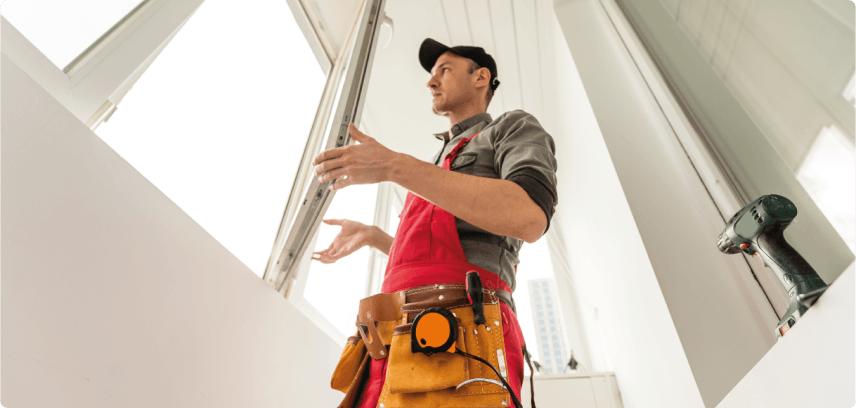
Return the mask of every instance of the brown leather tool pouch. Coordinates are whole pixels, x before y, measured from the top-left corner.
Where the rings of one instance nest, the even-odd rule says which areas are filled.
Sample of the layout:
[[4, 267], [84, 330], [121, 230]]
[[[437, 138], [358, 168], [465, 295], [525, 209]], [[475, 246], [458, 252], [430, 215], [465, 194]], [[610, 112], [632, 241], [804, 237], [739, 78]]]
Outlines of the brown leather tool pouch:
[[[479, 381], [455, 388], [463, 382], [477, 377], [499, 381], [493, 371], [482, 363], [458, 354], [444, 352], [428, 355], [411, 352], [410, 336], [411, 324], [396, 326], [393, 332], [385, 381], [379, 402], [384, 408], [399, 407], [509, 407], [512, 403], [504, 387], [488, 382]], [[485, 312], [488, 322], [484, 325], [475, 326], [472, 307], [467, 303], [465, 291], [455, 285], [445, 285], [440, 290], [415, 292], [408, 291], [407, 302], [402, 308], [410, 321], [420, 311], [430, 307], [444, 307], [453, 313], [459, 322], [457, 339], [455, 347], [489, 361], [498, 370], [505, 367], [503, 332], [497, 296], [485, 296]], [[503, 361], [499, 364], [500, 355]]]
[[354, 380], [366, 354], [366, 348], [362, 339], [357, 335], [349, 338], [346, 344], [339, 361], [334, 371], [331, 381], [331, 388], [346, 393]]
[[340, 407], [347, 408], [354, 406], [362, 393], [371, 359], [382, 359], [387, 358], [387, 348], [392, 340], [394, 327], [404, 323], [406, 317], [400, 309], [404, 302], [404, 292], [398, 292], [391, 294], [379, 294], [360, 300], [358, 316], [356, 320], [357, 334], [348, 339], [339, 362], [331, 379], [331, 388], [347, 393]]
[[[408, 393], [434, 391], [449, 388], [453, 388], [467, 379], [467, 372], [468, 359], [462, 355], [445, 352], [435, 353], [429, 356], [422, 353], [411, 353], [411, 324], [406, 324], [395, 328], [391, 346], [386, 378], [391, 393]], [[458, 340], [454, 346], [466, 352], [463, 338], [463, 329], [459, 324], [458, 329]]]

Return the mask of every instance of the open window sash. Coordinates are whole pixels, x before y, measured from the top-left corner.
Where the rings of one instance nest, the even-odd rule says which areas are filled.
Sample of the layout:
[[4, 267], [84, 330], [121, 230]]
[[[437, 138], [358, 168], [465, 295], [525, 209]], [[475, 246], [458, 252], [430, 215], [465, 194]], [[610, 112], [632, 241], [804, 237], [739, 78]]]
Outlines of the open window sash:
[[352, 144], [348, 128], [349, 123], [359, 124], [363, 109], [373, 60], [376, 53], [385, 0], [366, 0], [347, 46], [343, 48], [330, 74], [300, 165], [264, 276], [265, 280], [272, 284], [277, 291], [288, 297], [295, 282], [302, 258], [318, 228], [325, 213], [336, 192], [328, 189], [336, 180], [320, 183], [313, 175], [311, 161], [319, 151], [323, 140], [323, 151]]

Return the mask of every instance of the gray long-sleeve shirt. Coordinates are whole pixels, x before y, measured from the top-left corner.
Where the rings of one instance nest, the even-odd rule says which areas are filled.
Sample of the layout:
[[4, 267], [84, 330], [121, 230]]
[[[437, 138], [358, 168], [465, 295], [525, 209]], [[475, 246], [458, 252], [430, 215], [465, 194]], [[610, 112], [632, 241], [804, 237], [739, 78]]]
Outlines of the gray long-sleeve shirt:
[[[434, 135], [445, 143], [433, 160], [434, 165], [442, 165], [443, 158], [464, 138], [468, 138], [477, 132], [481, 132], [468, 143], [451, 164], [452, 171], [475, 176], [512, 181], [521, 186], [546, 215], [548, 227], [557, 203], [555, 145], [552, 138], [532, 115], [520, 110], [504, 113], [494, 121], [488, 113], [473, 116], [454, 125], [450, 131]], [[516, 266], [519, 262], [518, 257], [523, 240], [493, 234], [456, 217], [456, 224], [462, 247], [469, 263], [495, 273], [514, 290], [516, 286]]]

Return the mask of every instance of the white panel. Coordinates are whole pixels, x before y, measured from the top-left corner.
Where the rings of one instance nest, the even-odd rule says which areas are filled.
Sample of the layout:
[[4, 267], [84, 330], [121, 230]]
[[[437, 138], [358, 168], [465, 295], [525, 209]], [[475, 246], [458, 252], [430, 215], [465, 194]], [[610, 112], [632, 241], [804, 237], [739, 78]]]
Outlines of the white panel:
[[468, 17], [468, 12], [463, 0], [439, 0], [444, 11], [445, 21], [451, 36], [451, 44], [445, 44], [449, 46], [464, 45], [473, 45], [473, 36]]
[[323, 35], [327, 35], [329, 39], [333, 44], [337, 52], [341, 49], [358, 16], [362, 5], [364, 1], [358, 0], [303, 0], [312, 3], [319, 14], [319, 17], [322, 21], [322, 27], [316, 27]]
[[699, 49], [707, 60], [711, 59], [715, 47], [721, 32], [721, 24], [725, 10], [724, 5], [717, 0], [710, 0], [707, 5], [706, 12], [700, 38]]
[[490, 17], [490, 12], [488, 8], [488, 0], [471, 0], [465, 2], [468, 17], [472, 33], [472, 45], [482, 47], [491, 55], [495, 54], [496, 47], [493, 24]]
[[856, 353], [853, 348], [856, 343], [856, 303], [854, 299], [854, 265], [851, 264], [797, 323], [731, 391], [716, 408], [765, 407], [790, 408], [818, 407], [843, 408], [852, 406], [856, 398], [853, 385], [856, 381]]
[[70, 82], [69, 78], [29, 41], [10, 23], [4, 17], [0, 16], [0, 24], [2, 43], [2, 52], [26, 72], [42, 87], [46, 90], [65, 107], [70, 110], [73, 106], [73, 102]]
[[[482, 47], [495, 58], [497, 58], [497, 47], [495, 39], [495, 31], [491, 17], [491, 12], [489, 2], [491, 0], [467, 0], [465, 3], [469, 17], [470, 24], [472, 28], [473, 45]], [[501, 86], [502, 91], [497, 90], [488, 108], [488, 112], [495, 118], [505, 112], [504, 93], [504, 85]], [[504, 75], [506, 72], [497, 70]]]
[[507, 111], [524, 108], [523, 104], [521, 82], [518, 61], [517, 41], [511, 0], [493, 0], [488, 3], [495, 34], [496, 50], [492, 54], [497, 64], [497, 77], [502, 83], [496, 91], [496, 95], [503, 95], [503, 109]]
[[698, 43], [701, 33], [701, 29], [705, 16], [705, 7], [707, 0], [683, 0], [678, 14], [678, 21], [685, 30], [694, 43]]
[[342, 348], [253, 273], [32, 80], [6, 56], [2, 56], [2, 99], [15, 102], [2, 104], [2, 270], [2, 347], [3, 405], [9, 407], [229, 407], [334, 406], [343, 395], [329, 388], [329, 379]]
[[541, 58], [541, 44], [539, 40], [535, 0], [513, 0], [515, 30], [518, 48], [518, 64], [520, 71], [520, 75], [522, 94], [522, 105], [525, 110], [537, 117], [541, 117], [542, 109], [542, 83], [544, 79], [540, 74]]

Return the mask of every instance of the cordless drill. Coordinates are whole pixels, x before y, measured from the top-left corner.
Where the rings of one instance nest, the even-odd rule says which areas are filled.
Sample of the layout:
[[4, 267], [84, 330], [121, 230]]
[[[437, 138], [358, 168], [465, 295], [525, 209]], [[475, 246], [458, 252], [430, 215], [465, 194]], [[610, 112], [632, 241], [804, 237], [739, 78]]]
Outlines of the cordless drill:
[[725, 229], [718, 238], [718, 249], [724, 253], [735, 254], [742, 251], [750, 255], [759, 255], [766, 266], [772, 269], [788, 293], [790, 300], [789, 308], [779, 322], [776, 329], [777, 339], [782, 337], [808, 309], [823, 292], [827, 286], [802, 256], [784, 239], [783, 232], [797, 215], [797, 208], [790, 200], [782, 196], [773, 194], [760, 197], [736, 213], [728, 222]]

